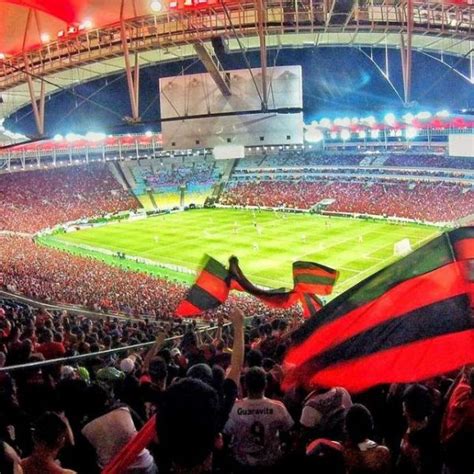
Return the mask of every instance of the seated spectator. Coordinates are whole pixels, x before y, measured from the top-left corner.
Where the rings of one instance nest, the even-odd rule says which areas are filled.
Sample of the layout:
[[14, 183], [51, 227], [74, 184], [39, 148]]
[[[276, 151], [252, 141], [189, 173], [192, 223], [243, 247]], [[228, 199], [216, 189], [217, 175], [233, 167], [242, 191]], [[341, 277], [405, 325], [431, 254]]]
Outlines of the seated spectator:
[[345, 419], [345, 429], [347, 436], [347, 440], [344, 449], [344, 454], [347, 470], [347, 474], [385, 474], [390, 472], [391, 468], [390, 457], [390, 453], [387, 447], [379, 445], [374, 441], [370, 439], [373, 434], [373, 420], [371, 415], [367, 408], [359, 404], [354, 404], [347, 412]]
[[68, 436], [68, 428], [66, 423], [55, 413], [47, 412], [39, 418], [34, 425], [33, 438], [34, 446], [32, 454], [27, 458], [22, 461], [21, 465], [25, 474], [74, 474], [74, 471], [67, 469], [63, 469], [59, 464], [57, 460], [59, 453], [64, 446]]
[[237, 472], [252, 472], [256, 467], [259, 473], [261, 468], [265, 468], [270, 472], [277, 467], [283, 456], [282, 444], [284, 437], [293, 427], [294, 423], [283, 403], [275, 400], [267, 399], [264, 395], [266, 384], [266, 373], [261, 367], [251, 367], [245, 375], [245, 383], [248, 394], [247, 398], [236, 401], [223, 431], [230, 437], [230, 444], [237, 466]]

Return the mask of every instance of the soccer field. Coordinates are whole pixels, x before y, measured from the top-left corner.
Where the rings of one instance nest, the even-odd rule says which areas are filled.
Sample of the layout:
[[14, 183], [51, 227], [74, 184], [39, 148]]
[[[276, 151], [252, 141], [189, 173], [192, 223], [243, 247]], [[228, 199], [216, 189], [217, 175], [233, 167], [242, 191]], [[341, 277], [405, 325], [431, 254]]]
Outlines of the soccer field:
[[393, 247], [395, 242], [408, 238], [414, 248], [438, 235], [438, 230], [432, 227], [414, 224], [397, 224], [386, 222], [303, 214], [278, 213], [271, 211], [256, 212], [245, 210], [223, 209], [204, 209], [163, 215], [137, 221], [118, 223], [55, 236], [56, 240], [71, 244], [84, 244], [100, 249], [118, 251], [163, 263], [196, 269], [206, 253], [225, 263], [233, 253], [239, 258], [243, 270], [255, 283], [269, 287], [292, 287], [291, 265], [294, 260], [314, 261], [338, 269], [341, 274], [334, 293], [339, 293], [393, 261]]

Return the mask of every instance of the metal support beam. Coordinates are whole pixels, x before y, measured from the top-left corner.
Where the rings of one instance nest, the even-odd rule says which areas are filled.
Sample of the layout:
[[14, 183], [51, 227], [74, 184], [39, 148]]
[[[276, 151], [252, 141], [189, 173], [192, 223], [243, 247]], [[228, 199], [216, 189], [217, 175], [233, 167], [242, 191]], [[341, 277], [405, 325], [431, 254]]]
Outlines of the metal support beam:
[[404, 101], [405, 105], [409, 105], [411, 98], [412, 61], [412, 42], [414, 22], [414, 15], [413, 0], [407, 0], [406, 7], [406, 42], [403, 33], [401, 35], [401, 49], [400, 47], [401, 55], [402, 69], [404, 92]]
[[267, 57], [266, 36], [265, 32], [266, 28], [266, 19], [265, 21], [266, 9], [265, 0], [257, 0], [256, 4], [257, 7], [258, 32], [260, 43], [260, 60], [261, 64], [262, 88], [262, 110], [265, 111], [268, 109], [268, 98], [267, 75]]
[[127, 82], [131, 107], [132, 117], [132, 121], [136, 122], [140, 121], [139, 110], [139, 72], [138, 53], [135, 54], [135, 64], [134, 71], [132, 68], [129, 49], [127, 33], [124, 17], [124, 6], [125, 0], [122, 0], [120, 14], [120, 28], [121, 38]]
[[29, 59], [26, 54], [24, 54], [25, 68], [27, 82], [32, 108], [33, 113], [38, 134], [40, 137], [44, 136], [45, 129], [44, 125], [45, 109], [45, 85], [44, 81], [41, 81], [40, 90], [40, 94], [39, 99], [36, 95], [34, 84], [33, 77], [30, 71]]
[[198, 57], [206, 69], [209, 74], [216, 84], [222, 94], [227, 97], [231, 95], [231, 91], [229, 85], [225, 80], [222, 73], [222, 68], [217, 58], [213, 56], [205, 46], [201, 43], [195, 43], [194, 48]]

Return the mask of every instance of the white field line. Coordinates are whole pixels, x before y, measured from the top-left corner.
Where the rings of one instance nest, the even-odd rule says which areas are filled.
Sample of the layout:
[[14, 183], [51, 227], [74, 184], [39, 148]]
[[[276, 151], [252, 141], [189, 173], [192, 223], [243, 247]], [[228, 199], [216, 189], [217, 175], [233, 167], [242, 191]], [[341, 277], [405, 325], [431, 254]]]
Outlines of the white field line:
[[[375, 269], [379, 267], [384, 268], [386, 263], [390, 262], [394, 257], [394, 255], [386, 259], [382, 259], [379, 263], [373, 265], [362, 271], [356, 275], [345, 280], [341, 285], [346, 290], [347, 283], [356, 279], [360, 278], [361, 275], [365, 275], [367, 273], [373, 273]], [[417, 249], [426, 241], [431, 240], [434, 236], [438, 235], [438, 232], [435, 232], [424, 238], [415, 244]], [[391, 244], [386, 244], [377, 248], [370, 253], [374, 253]]]

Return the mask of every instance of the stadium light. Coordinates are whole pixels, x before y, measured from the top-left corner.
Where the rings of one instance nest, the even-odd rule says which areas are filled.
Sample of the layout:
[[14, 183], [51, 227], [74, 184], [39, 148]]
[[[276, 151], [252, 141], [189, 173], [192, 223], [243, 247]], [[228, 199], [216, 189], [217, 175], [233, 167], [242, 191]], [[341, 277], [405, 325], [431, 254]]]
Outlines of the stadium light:
[[40, 39], [42, 43], [48, 43], [50, 40], [50, 35], [47, 33], [43, 33], [40, 35]]
[[333, 131], [332, 133], [331, 131], [330, 138], [333, 139], [337, 139], [337, 132]]
[[414, 127], [407, 127], [405, 131], [405, 137], [408, 139], [414, 139], [418, 134], [418, 132], [416, 128]]
[[305, 134], [305, 138], [307, 142], [313, 143], [317, 143], [323, 140], [324, 136], [323, 132], [319, 129], [311, 127], [312, 128], [309, 128]]
[[150, 9], [154, 12], [160, 12], [162, 9], [162, 4], [160, 1], [156, 0], [155, 0], [150, 3]]
[[349, 127], [351, 123], [351, 121], [349, 117], [344, 117], [341, 121], [341, 125], [345, 127]]
[[449, 117], [450, 114], [448, 110], [442, 110], [436, 113], [437, 118], [438, 117], [445, 118]]
[[149, 130], [148, 129], [145, 133], [146, 138], [147, 137], [150, 137], [154, 134]]
[[79, 25], [79, 30], [90, 29], [92, 28], [93, 24], [91, 20], [89, 19], [87, 19]]
[[82, 138], [78, 135], [74, 133], [68, 133], [65, 138], [66, 138], [66, 141], [71, 142], [73, 142], [81, 139]]
[[327, 118], [324, 118], [320, 120], [320, 126], [324, 128], [330, 128], [331, 126], [331, 120]]
[[394, 114], [393, 113], [389, 113], [385, 115], [384, 120], [386, 124], [390, 126], [394, 126], [396, 122], [396, 118]]
[[345, 129], [341, 131], [341, 139], [345, 141], [349, 139], [350, 139], [351, 135], [350, 131], [346, 129]]
[[365, 130], [360, 130], [358, 133], [359, 138], [364, 139], [367, 137], [367, 132], [366, 134]]
[[57, 141], [58, 142], [63, 140], [63, 136], [60, 134], [56, 134], [54, 137], [54, 141]]
[[431, 113], [427, 111], [421, 111], [423, 112], [419, 112], [416, 117], [421, 120], [426, 120], [430, 118], [431, 117]]
[[5, 54], [4, 53], [0, 53], [0, 60], [4, 60], [5, 58]]
[[361, 119], [360, 122], [364, 123], [369, 126], [372, 127], [376, 124], [376, 120], [374, 116], [368, 116], [368, 117]]
[[85, 137], [86, 139], [87, 140], [93, 142], [98, 142], [103, 140], [107, 137], [106, 136], [104, 133], [96, 132], [88, 132]]
[[372, 139], [378, 139], [379, 137], [380, 131], [377, 129], [373, 129], [375, 130], [371, 130], [370, 135]]
[[408, 124], [410, 124], [414, 122], [415, 116], [409, 112], [402, 117], [404, 122]]

